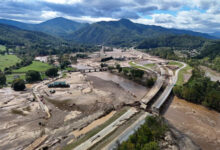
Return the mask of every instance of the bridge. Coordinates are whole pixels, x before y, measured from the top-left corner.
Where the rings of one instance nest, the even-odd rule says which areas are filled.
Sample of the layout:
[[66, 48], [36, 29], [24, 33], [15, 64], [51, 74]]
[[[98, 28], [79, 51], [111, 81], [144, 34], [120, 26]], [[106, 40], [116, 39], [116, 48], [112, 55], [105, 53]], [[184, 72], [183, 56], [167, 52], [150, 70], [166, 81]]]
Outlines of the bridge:
[[170, 76], [169, 82], [167, 86], [163, 92], [157, 100], [153, 105], [152, 107], [153, 111], [154, 112], [158, 114], [160, 113], [160, 110], [163, 105], [166, 101], [172, 91], [172, 90], [178, 79], [178, 74], [180, 70], [186, 67], [186, 64], [181, 62], [179, 62], [183, 64], [183, 66], [176, 70], [175, 74], [174, 72], [174, 77], [173, 74], [172, 70], [168, 69], [168, 73]]
[[109, 70], [105, 67], [106, 68], [94, 68], [80, 69], [76, 70], [80, 72], [82, 73], [86, 73], [97, 72], [101, 72]]

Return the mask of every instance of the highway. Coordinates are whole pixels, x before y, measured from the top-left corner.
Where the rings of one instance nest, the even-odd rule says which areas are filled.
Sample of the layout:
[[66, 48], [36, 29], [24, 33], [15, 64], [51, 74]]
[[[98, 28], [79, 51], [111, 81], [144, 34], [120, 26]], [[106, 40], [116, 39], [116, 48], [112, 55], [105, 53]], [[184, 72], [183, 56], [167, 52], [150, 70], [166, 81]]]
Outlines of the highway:
[[180, 70], [186, 67], [186, 64], [181, 62], [178, 62], [183, 64], [183, 66], [176, 70], [174, 77], [173, 74], [172, 70], [168, 69], [168, 74], [171, 76], [169, 82], [167, 86], [161, 95], [158, 99], [153, 105], [153, 111], [157, 112], [158, 114], [158, 110], [159, 111], [161, 107], [164, 103], [170, 94], [172, 90], [178, 79], [178, 75]]
[[112, 150], [117, 148], [118, 141], [120, 143], [122, 143], [124, 141], [128, 140], [129, 136], [135, 133], [140, 126], [145, 123], [145, 121], [146, 117], [151, 115], [150, 113], [146, 112], [141, 116], [129, 127], [125, 130], [113, 140], [107, 145], [103, 148], [101, 149], [104, 150]]
[[119, 127], [117, 126], [119, 126], [125, 122], [130, 118], [136, 113], [137, 113], [137, 110], [134, 108], [130, 108], [129, 110], [113, 122], [98, 133], [93, 136], [86, 141], [81, 144], [75, 148], [73, 149], [76, 150], [86, 150], [93, 146], [95, 144], [102, 140], [102, 139], [112, 132], [116, 129]]
[[137, 68], [144, 71], [148, 70], [155, 73], [157, 75], [157, 79], [154, 85], [147, 94], [143, 97], [141, 101], [146, 105], [150, 102], [152, 98], [156, 95], [161, 88], [163, 84], [165, 79], [163, 75], [165, 74], [165, 70], [160, 65], [156, 65], [160, 68], [160, 74], [157, 72], [151, 69], [144, 66], [145, 65], [138, 64], [134, 62], [132, 62], [134, 65], [143, 67], [144, 68], [146, 69]]
[[[74, 150], [86, 150], [92, 147], [92, 146], [96, 144], [109, 134], [118, 128], [118, 126], [119, 126], [125, 122], [136, 113], [138, 111], [134, 108], [130, 108], [129, 110], [113, 122], [98, 133], [93, 136], [86, 141], [74, 148]], [[118, 142], [122, 142], [128, 139], [130, 135], [131, 135], [145, 122], [145, 118], [151, 114], [147, 112], [146, 112], [138, 118], [131, 126], [126, 129], [107, 145], [103, 148], [103, 150], [108, 149], [112, 150], [112, 149], [116, 148]], [[161, 107], [166, 100], [172, 90], [173, 86], [177, 82], [178, 76], [179, 71], [184, 68], [187, 65], [183, 63], [182, 62], [183, 66], [176, 71], [174, 77], [172, 70], [168, 69], [168, 73], [170, 77], [168, 85], [156, 102], [153, 106], [154, 107], [158, 109]], [[154, 71], [157, 75], [157, 80], [154, 86], [142, 100], [143, 103], [147, 104], [158, 92], [162, 86], [164, 82], [165, 78], [165, 71], [162, 66], [159, 65], [160, 69], [160, 74]]]

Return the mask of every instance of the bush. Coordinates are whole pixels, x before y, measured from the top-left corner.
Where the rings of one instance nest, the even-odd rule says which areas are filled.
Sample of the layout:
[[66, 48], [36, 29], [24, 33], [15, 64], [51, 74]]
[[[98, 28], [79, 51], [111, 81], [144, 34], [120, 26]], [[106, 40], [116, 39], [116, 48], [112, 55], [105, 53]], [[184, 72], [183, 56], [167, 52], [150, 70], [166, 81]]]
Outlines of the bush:
[[49, 77], [54, 77], [58, 76], [58, 69], [54, 67], [55, 68], [51, 68], [49, 69], [44, 73]]
[[41, 81], [41, 76], [39, 72], [38, 71], [30, 70], [26, 73], [26, 80], [29, 84], [30, 83], [38, 81]]
[[149, 78], [151, 79], [147, 79], [146, 83], [147, 87], [152, 87], [154, 85], [155, 81], [153, 78]]
[[2, 86], [6, 84], [6, 77], [4, 73], [2, 72], [0, 72], [0, 86]]
[[16, 79], [12, 82], [12, 86], [11, 87], [16, 91], [22, 91], [26, 88], [25, 83], [23, 79]]

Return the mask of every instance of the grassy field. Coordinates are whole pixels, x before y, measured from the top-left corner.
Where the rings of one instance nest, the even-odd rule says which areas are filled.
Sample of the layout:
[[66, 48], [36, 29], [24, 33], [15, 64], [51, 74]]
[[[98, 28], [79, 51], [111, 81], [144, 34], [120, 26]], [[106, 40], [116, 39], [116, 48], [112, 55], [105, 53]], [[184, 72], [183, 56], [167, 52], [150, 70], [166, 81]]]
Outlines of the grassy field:
[[4, 68], [12, 66], [16, 64], [16, 63], [21, 61], [17, 56], [13, 55], [0, 55], [0, 69], [3, 70], [4, 70]]
[[29, 65], [16, 70], [13, 70], [13, 73], [25, 73], [30, 70], [36, 70], [34, 71], [44, 72], [48, 69], [52, 67], [52, 66], [46, 63], [44, 63], [37, 61], [33, 61], [33, 63]]
[[75, 141], [72, 143], [64, 147], [63, 150], [71, 150], [82, 143], [89, 139], [89, 138], [93, 136], [99, 132], [113, 122], [121, 116], [126, 112], [127, 112], [128, 108], [126, 108], [126, 107], [122, 109], [114, 114], [113, 117], [112, 117], [107, 121], [94, 129], [85, 134], [86, 135], [82, 137], [76, 141]]
[[189, 71], [193, 69], [191, 66], [187, 65], [186, 67], [179, 71], [178, 78], [176, 85], [183, 85], [184, 83], [184, 74], [190, 74], [190, 72]]
[[6, 47], [4, 45], [0, 45], [0, 51], [6, 51]]
[[145, 67], [136, 65], [135, 63], [131, 62], [129, 62], [129, 65], [132, 67], [139, 69], [147, 69]]
[[170, 65], [175, 65], [179, 67], [182, 67], [184, 65], [178, 62], [172, 61], [171, 61], [167, 64]]
[[152, 63], [154, 64], [145, 64], [144, 66], [149, 68], [153, 68], [156, 64]]
[[19, 76], [19, 78], [24, 79], [25, 79], [25, 74], [8, 74], [10, 75], [6, 75], [7, 83], [9, 84], [13, 82], [11, 81], [13, 81], [15, 76]]
[[[17, 76], [22, 79], [25, 80], [25, 73], [14, 73], [12, 74], [6, 75], [7, 82], [6, 80], [7, 84], [11, 84], [15, 78], [13, 77]], [[46, 73], [41, 73], [41, 76], [42, 80], [45, 79], [49, 78], [44, 74]]]

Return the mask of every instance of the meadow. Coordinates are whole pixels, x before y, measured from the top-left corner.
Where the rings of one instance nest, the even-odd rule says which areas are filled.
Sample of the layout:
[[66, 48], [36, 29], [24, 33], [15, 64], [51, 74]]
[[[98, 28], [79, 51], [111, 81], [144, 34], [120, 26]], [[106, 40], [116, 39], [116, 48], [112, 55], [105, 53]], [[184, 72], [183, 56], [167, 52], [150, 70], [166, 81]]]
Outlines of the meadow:
[[3, 70], [4, 70], [4, 68], [12, 66], [21, 61], [22, 60], [15, 55], [0, 55], [0, 69]]
[[14, 73], [25, 73], [30, 70], [36, 70], [34, 71], [44, 72], [48, 69], [52, 67], [52, 66], [46, 63], [45, 63], [38, 61], [33, 61], [32, 64], [29, 65], [16, 70], [11, 71]]

